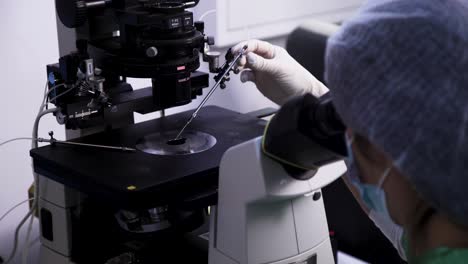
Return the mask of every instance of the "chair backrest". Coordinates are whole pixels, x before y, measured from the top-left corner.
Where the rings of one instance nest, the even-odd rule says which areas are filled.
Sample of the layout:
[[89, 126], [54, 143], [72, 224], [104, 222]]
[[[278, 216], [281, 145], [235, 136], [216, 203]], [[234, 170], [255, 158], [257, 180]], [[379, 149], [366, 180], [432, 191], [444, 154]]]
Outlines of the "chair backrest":
[[324, 83], [325, 59], [326, 46], [328, 38], [339, 29], [339, 26], [335, 24], [327, 23], [316, 21], [309, 21], [300, 26], [289, 35], [286, 46], [286, 49], [290, 54], [295, 59], [318, 79]]

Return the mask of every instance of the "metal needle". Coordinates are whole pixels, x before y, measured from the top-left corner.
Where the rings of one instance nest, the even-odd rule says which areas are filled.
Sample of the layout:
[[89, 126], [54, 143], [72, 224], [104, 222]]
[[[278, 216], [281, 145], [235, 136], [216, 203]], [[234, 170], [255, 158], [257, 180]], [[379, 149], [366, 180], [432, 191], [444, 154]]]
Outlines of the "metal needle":
[[54, 139], [50, 139], [38, 138], [37, 141], [40, 142], [55, 144], [70, 145], [86, 147], [99, 148], [103, 149], [116, 150], [127, 152], [135, 152], [136, 150], [137, 149], [125, 147], [121, 147], [102, 145], [90, 144], [74, 142], [62, 141]]
[[181, 136], [186, 129], [190, 124], [197, 116], [199, 112], [202, 108], [207, 102], [214, 93], [219, 86], [225, 81], [224, 79], [229, 73], [246, 52], [248, 47], [244, 46], [237, 56], [234, 59], [226, 70], [221, 76], [217, 82], [211, 89], [207, 95], [193, 113], [190, 118], [180, 131], [176, 137], [172, 140], [170, 141], [175, 141], [179, 140]]

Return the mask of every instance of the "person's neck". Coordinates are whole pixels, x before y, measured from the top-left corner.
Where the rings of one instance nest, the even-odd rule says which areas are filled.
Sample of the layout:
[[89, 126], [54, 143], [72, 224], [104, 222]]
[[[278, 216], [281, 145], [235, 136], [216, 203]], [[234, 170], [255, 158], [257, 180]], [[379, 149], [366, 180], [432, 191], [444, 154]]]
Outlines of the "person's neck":
[[464, 228], [452, 222], [446, 217], [438, 213], [431, 209], [426, 208], [419, 213], [419, 217], [416, 217], [408, 229], [408, 238], [411, 254], [415, 257], [421, 256], [425, 253], [429, 252], [438, 248], [468, 248], [468, 228]]

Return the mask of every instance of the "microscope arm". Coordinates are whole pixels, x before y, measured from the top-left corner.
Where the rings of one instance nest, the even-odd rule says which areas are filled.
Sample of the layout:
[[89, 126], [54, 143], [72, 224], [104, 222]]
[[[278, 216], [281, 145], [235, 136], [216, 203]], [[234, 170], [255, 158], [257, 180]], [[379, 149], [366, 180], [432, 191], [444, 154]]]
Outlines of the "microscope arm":
[[263, 136], [231, 148], [224, 155], [220, 164], [217, 206], [212, 207], [210, 227], [210, 264], [256, 264], [261, 263], [276, 264], [307, 263], [334, 264], [333, 254], [331, 249], [326, 216], [320, 189], [334, 181], [346, 172], [346, 167], [341, 160], [346, 154], [344, 138], [345, 127], [336, 113], [328, 95], [318, 99], [310, 94], [290, 99], [270, 122]]
[[210, 264], [284, 264], [299, 263], [330, 264], [334, 263], [324, 205], [320, 189], [334, 181], [347, 171], [343, 162], [337, 162], [319, 168], [310, 180], [297, 180], [287, 171], [282, 164], [264, 154], [262, 148], [262, 138], [259, 137], [229, 149], [224, 155], [220, 164], [217, 206], [212, 207], [210, 225]]

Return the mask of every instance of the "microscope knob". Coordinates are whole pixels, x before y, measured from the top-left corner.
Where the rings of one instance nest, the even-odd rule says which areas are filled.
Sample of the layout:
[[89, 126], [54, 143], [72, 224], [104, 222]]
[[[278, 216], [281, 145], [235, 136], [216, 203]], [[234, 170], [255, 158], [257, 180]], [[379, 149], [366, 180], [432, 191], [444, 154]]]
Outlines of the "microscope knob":
[[71, 28], [75, 28], [81, 26], [86, 22], [87, 18], [87, 5], [85, 1], [81, 0], [56, 0], [56, 10], [61, 21], [66, 27]]
[[207, 44], [211, 46], [214, 45], [215, 45], [215, 38], [212, 36], [208, 36], [206, 40]]
[[149, 47], [146, 51], [146, 56], [150, 58], [152, 58], [156, 57], [159, 53], [158, 49], [155, 47]]
[[196, 30], [202, 33], [204, 33], [205, 27], [205, 23], [202, 21], [197, 21], [193, 23], [195, 24], [194, 25], [196, 29]]

